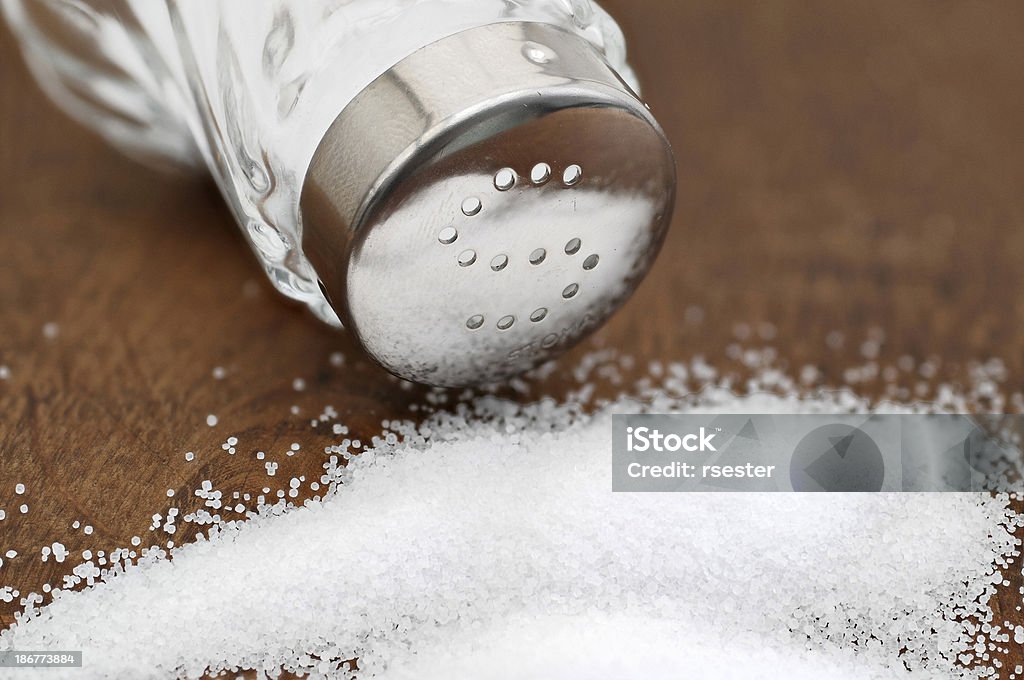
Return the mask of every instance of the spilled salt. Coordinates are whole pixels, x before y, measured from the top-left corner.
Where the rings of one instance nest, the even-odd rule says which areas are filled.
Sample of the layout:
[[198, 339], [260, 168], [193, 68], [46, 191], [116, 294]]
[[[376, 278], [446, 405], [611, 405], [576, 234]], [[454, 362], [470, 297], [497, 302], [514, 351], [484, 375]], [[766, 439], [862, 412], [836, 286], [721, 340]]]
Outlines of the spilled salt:
[[[29, 605], [17, 624], [0, 634], [0, 649], [87, 649], [90, 677], [121, 677], [139, 668], [191, 677], [243, 668], [298, 671], [332, 678], [352, 672], [348, 660], [359, 657], [359, 677], [409, 678], [748, 677], [861, 677], [962, 677], [955, 658], [970, 644], [973, 630], [964, 620], [985, 618], [988, 597], [1002, 578], [992, 569], [1016, 550], [1005, 498], [979, 494], [617, 494], [611, 493], [610, 420], [613, 412], [666, 411], [753, 413], [834, 412], [865, 406], [850, 395], [807, 400], [765, 394], [745, 398], [712, 392], [686, 404], [665, 399], [644, 405], [619, 401], [586, 416], [577, 405], [546, 401], [523, 407], [484, 397], [435, 415], [401, 439], [382, 439], [352, 458], [326, 499], [288, 510], [280, 502], [247, 521], [215, 524], [205, 540], [176, 548], [170, 561], [162, 550], [144, 551], [140, 564], [109, 573], [105, 581], [80, 592], [61, 592], [42, 610]], [[53, 670], [53, 677], [77, 677], [75, 671]], [[204, 480], [202, 494], [216, 495]]]

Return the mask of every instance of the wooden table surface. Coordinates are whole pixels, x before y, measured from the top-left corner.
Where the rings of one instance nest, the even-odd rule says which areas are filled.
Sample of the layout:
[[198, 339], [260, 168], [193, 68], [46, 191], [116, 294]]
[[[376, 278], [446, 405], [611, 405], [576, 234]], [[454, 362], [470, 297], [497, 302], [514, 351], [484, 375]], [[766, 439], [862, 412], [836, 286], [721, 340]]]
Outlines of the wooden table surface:
[[[647, 97], [677, 150], [680, 172], [679, 208], [665, 250], [639, 293], [595, 339], [646, 362], [706, 356], [713, 365], [731, 366], [726, 347], [747, 327], [755, 331], [748, 344], [771, 344], [786, 368], [815, 365], [832, 384], [842, 382], [844, 368], [862, 362], [861, 342], [884, 330], [879, 362], [887, 366], [903, 355], [941, 360], [937, 379], [962, 381], [971, 362], [1000, 356], [1007, 366], [1007, 390], [1021, 389], [1024, 371], [1024, 3], [860, 2], [606, 0], [606, 6], [623, 24]], [[309, 426], [328, 403], [363, 441], [379, 431], [382, 419], [415, 417], [408, 407], [424, 398], [421, 390], [403, 390], [361, 357], [349, 339], [324, 327], [272, 292], [211, 185], [200, 179], [165, 177], [128, 161], [61, 115], [39, 94], [4, 32], [0, 40], [0, 358], [12, 375], [0, 383], [0, 509], [0, 549], [20, 552], [0, 570], [0, 582], [28, 592], [61, 580], [83, 549], [111, 550], [140, 535], [147, 546], [164, 535], [148, 531], [151, 516], [174, 505], [186, 512], [202, 503], [188, 494], [204, 480], [243, 492], [282, 488], [292, 476], [319, 476], [328, 435]], [[1018, 618], [1020, 567], [997, 604], [997, 616]], [[66, 563], [40, 562], [40, 548], [58, 539], [73, 553]], [[533, 390], [558, 394], [568, 382], [562, 369]], [[276, 477], [268, 478], [256, 450], [281, 463]], [[589, 342], [559, 363], [566, 370], [595, 345]], [[233, 457], [220, 446], [232, 434], [241, 441]], [[0, 627], [12, 623], [14, 606], [0, 607]], [[188, 541], [196, 527], [183, 524], [174, 540]], [[75, 520], [96, 527], [91, 537], [71, 527]], [[347, 360], [341, 369], [328, 358], [340, 350]], [[284, 455], [292, 441], [303, 445], [298, 456]], [[210, 375], [217, 366], [227, 369], [223, 380]], [[877, 380], [859, 389], [877, 395]]]

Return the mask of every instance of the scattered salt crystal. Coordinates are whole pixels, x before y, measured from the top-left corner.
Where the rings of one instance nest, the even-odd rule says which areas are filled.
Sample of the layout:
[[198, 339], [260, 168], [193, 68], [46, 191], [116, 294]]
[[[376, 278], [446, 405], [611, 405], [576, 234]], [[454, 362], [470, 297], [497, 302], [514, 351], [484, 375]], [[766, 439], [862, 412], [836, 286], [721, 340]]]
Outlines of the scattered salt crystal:
[[55, 322], [48, 322], [43, 325], [42, 332], [45, 338], [52, 341], [58, 337], [60, 330], [59, 325]]
[[26, 489], [25, 485], [21, 483], [17, 483], [19, 484], [16, 484], [15, 489], [16, 494], [21, 495], [25, 493]]
[[20, 505], [19, 510], [21, 514], [27, 514], [29, 510], [29, 506], [27, 504], [24, 504]]
[[11, 376], [11, 372], [10, 368], [6, 365], [0, 365], [0, 380], [8, 380]]
[[217, 380], [221, 380], [225, 378], [227, 373], [225, 368], [221, 366], [217, 366], [212, 369], [212, 377]]
[[86, 525], [83, 530], [86, 535], [92, 535], [94, 530], [92, 526], [90, 525]]
[[292, 386], [295, 391], [301, 391], [305, 390], [306, 386], [306, 382], [301, 378], [295, 378], [293, 381]]
[[877, 342], [873, 340], [868, 340], [861, 344], [860, 352], [865, 358], [874, 359], [878, 357], [881, 345]]
[[332, 352], [329, 357], [329, 362], [332, 366], [336, 367], [340, 367], [344, 365], [345, 358], [343, 354], [339, 352]]
[[168, 489], [166, 492], [166, 496], [169, 498], [174, 497], [175, 493], [175, 489]]
[[194, 460], [195, 456], [194, 452], [190, 451], [185, 453], [185, 460], [190, 462]]
[[261, 286], [260, 282], [254, 279], [248, 279], [243, 284], [242, 292], [244, 297], [251, 299], [258, 297], [261, 291]]
[[218, 417], [213, 414], [209, 414], [206, 418], [206, 423], [209, 427], [213, 427], [217, 425], [218, 421]]
[[12, 559], [16, 558], [18, 553], [15, 550], [11, 549], [6, 552], [5, 555], [8, 559]]

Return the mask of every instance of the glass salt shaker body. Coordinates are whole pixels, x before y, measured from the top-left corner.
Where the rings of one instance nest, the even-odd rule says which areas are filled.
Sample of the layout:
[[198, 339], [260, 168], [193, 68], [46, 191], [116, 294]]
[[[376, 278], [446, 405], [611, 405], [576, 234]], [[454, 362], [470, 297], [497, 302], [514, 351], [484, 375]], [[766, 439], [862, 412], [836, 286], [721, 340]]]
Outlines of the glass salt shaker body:
[[[664, 235], [674, 198], [675, 164], [660, 128], [639, 100], [619, 26], [591, 0], [0, 0], [36, 79], [61, 108], [131, 156], [149, 163], [208, 170], [272, 283], [283, 294], [306, 304], [324, 323], [347, 326], [375, 360], [402, 377], [434, 384], [465, 384], [514, 374], [562, 351], [599, 325], [628, 295], [650, 265]], [[373, 213], [390, 196], [412, 194], [407, 187], [450, 155], [476, 144], [475, 157], [496, 157], [497, 139], [517, 129], [536, 138], [503, 145], [506, 150], [532, 144], [543, 152], [535, 121], [563, 110], [573, 112], [580, 153], [611, 139], [610, 167], [600, 175], [592, 170], [579, 184], [609, 216], [608, 228], [635, 229], [634, 245], [608, 243], [621, 254], [618, 270], [608, 253], [601, 262], [606, 279], [587, 288], [551, 280], [537, 309], [480, 314], [491, 301], [506, 299], [499, 287], [489, 297], [469, 300], [486, 286], [466, 283], [465, 310], [428, 310], [424, 300], [398, 291], [408, 313], [382, 321], [373, 317], [389, 300], [372, 303], [360, 323], [351, 308], [353, 270], [375, 266], [374, 278], [402, 277], [402, 261], [375, 264], [365, 235], [395, 216]], [[441, 296], [455, 279], [428, 256], [417, 270], [406, 270], [410, 290], [436, 288]], [[591, 301], [559, 316], [548, 300], [556, 291], [588, 290]], [[566, 198], [533, 192], [515, 210], [534, 217], [542, 205], [562, 206]], [[464, 185], [453, 180], [443, 191], [419, 184], [421, 194], [432, 191], [439, 212]], [[392, 243], [397, 252], [407, 238], [437, 240], [418, 231], [418, 215]], [[327, 178], [340, 178], [323, 198], [323, 171], [314, 188], [310, 177], [329, 155]], [[461, 267], [477, 261], [475, 249], [442, 255]], [[327, 224], [306, 214], [309, 201], [329, 206]], [[381, 175], [354, 182], [350, 166], [372, 166]], [[563, 326], [554, 331], [514, 322], [525, 317]], [[643, 167], [630, 158], [628, 146], [649, 150]], [[598, 185], [625, 176], [617, 190], [598, 191]], [[517, 174], [529, 178], [533, 161], [523, 159]], [[513, 190], [498, 186], [505, 198], [532, 184], [524, 180]], [[569, 153], [557, 172], [579, 168]], [[321, 270], [333, 267], [332, 259], [345, 262], [331, 278]], [[419, 340], [417, 328], [429, 328], [435, 337]], [[361, 286], [359, 295], [376, 295], [375, 286]], [[554, 276], [555, 259], [547, 258], [549, 278]], [[447, 233], [451, 226], [439, 223], [433, 233]], [[514, 169], [497, 166], [487, 172], [509, 173]], [[343, 136], [347, 145], [339, 150], [331, 145]], [[533, 280], [533, 271], [517, 270], [524, 279]], [[587, 112], [601, 114], [594, 125]], [[487, 317], [489, 336], [480, 328]]]
[[337, 115], [363, 88], [406, 55], [430, 43], [463, 30], [497, 22], [520, 21], [551, 23], [585, 37], [634, 85], [621, 32], [610, 16], [590, 0], [167, 0], [2, 0], [7, 18], [19, 36], [33, 72], [48, 94], [66, 111], [130, 155], [151, 164], [208, 168], [274, 286], [285, 295], [303, 302], [323, 321], [339, 326], [338, 317], [323, 297], [310, 263], [302, 251], [299, 201], [304, 175], [319, 142]]

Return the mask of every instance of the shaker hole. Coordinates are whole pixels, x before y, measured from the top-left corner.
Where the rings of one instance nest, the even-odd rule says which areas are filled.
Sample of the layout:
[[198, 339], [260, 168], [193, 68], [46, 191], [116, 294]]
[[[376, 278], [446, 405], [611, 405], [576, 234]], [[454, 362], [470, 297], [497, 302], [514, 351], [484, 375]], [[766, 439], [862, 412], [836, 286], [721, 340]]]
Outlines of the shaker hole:
[[507, 191], [514, 187], [517, 180], [517, 176], [514, 170], [510, 168], [503, 168], [496, 173], [494, 180], [495, 188], [500, 191]]
[[453, 226], [449, 226], [442, 229], [438, 234], [438, 241], [444, 245], [448, 245], [454, 242], [458, 237], [458, 232]]
[[563, 182], [565, 186], [570, 187], [579, 183], [582, 178], [582, 169], [579, 165], [573, 164], [566, 168], [563, 174]]
[[502, 254], [493, 257], [490, 264], [491, 269], [496, 272], [503, 270], [507, 266], [509, 259], [506, 255]]

